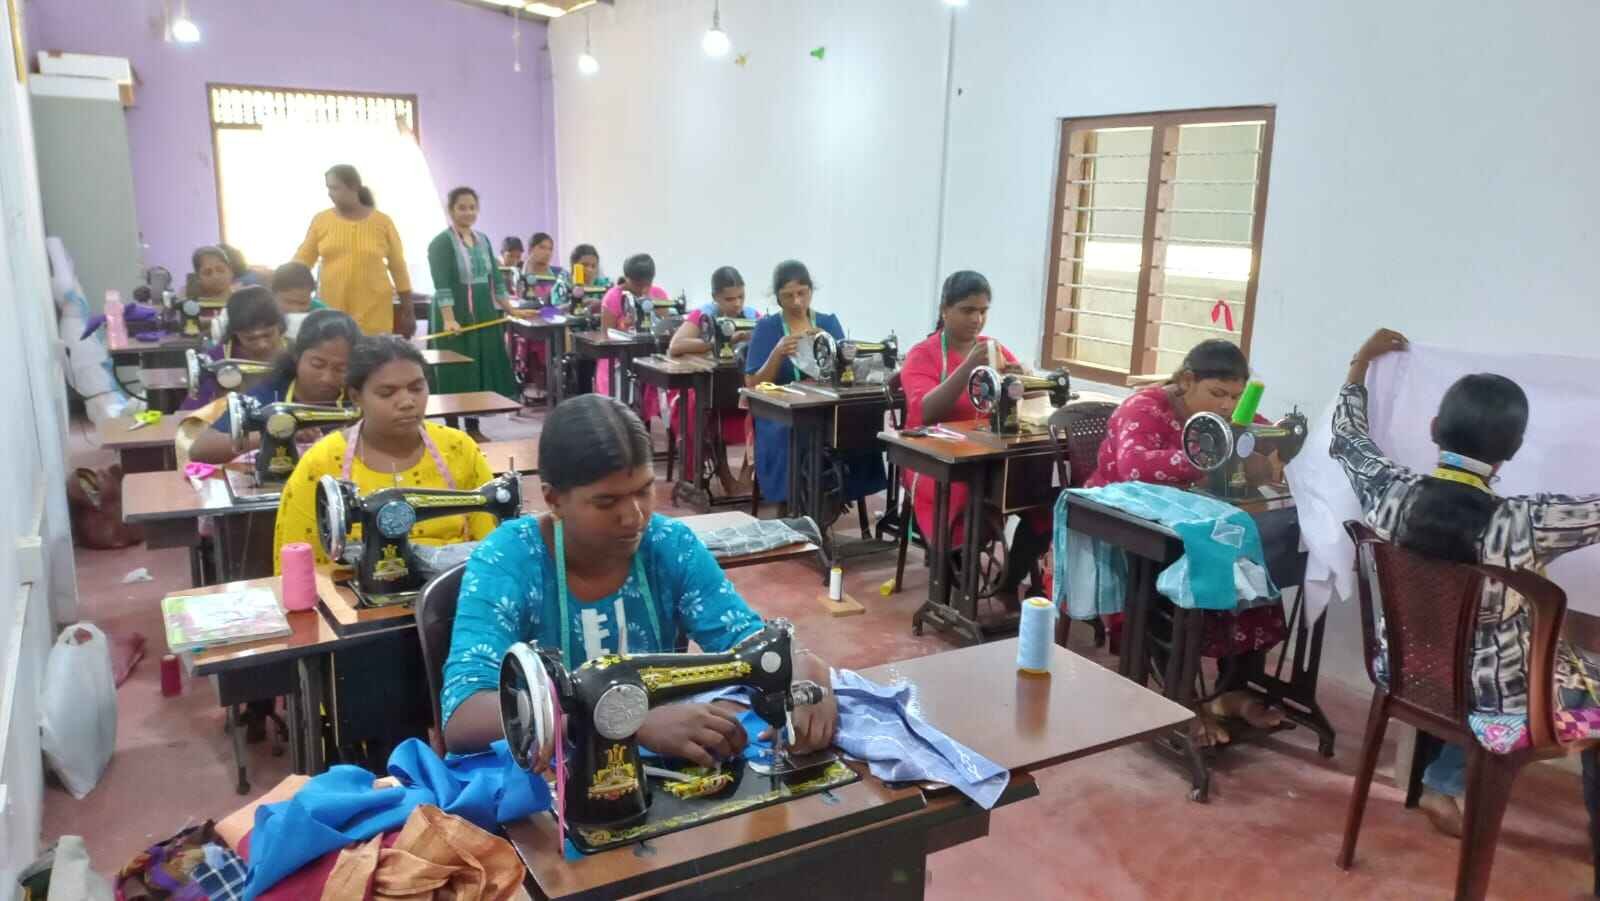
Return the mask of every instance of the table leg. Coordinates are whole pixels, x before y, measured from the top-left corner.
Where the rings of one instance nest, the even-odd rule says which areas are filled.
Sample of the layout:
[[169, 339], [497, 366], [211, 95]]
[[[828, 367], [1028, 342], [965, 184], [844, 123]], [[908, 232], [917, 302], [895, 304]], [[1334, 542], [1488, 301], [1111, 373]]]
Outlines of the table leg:
[[239, 715], [240, 705], [231, 704], [226, 707], [225, 721], [230, 735], [236, 769], [236, 793], [244, 796], [251, 791], [247, 776], [245, 726]]
[[971, 476], [967, 483], [967, 499], [963, 513], [965, 530], [962, 554], [961, 583], [956, 601], [957, 612], [966, 621], [959, 623], [960, 630], [974, 641], [982, 641], [982, 636], [977, 624], [977, 610], [980, 587], [980, 552], [988, 474], [986, 466], [971, 467]]
[[286, 698], [286, 715], [289, 727], [289, 751], [291, 774], [305, 774], [306, 737], [304, 733], [304, 707], [299, 691], [289, 693]]
[[819, 423], [812, 421], [806, 425], [804, 457], [806, 462], [808, 489], [806, 503], [810, 510], [809, 514], [817, 522], [823, 542], [823, 550], [830, 569], [836, 561], [836, 551], [831, 532], [831, 511], [824, 511], [826, 498], [823, 475], [824, 440], [823, 431]]
[[933, 519], [935, 526], [929, 535], [924, 536], [929, 557], [929, 572], [928, 599], [914, 615], [912, 623], [913, 634], [922, 635], [923, 622], [931, 616], [940, 625], [944, 611], [948, 610], [949, 600], [948, 574], [949, 570], [948, 547], [950, 542], [948, 508], [950, 488], [948, 482], [937, 481], [935, 485]]
[[324, 678], [326, 655], [311, 655], [299, 659], [296, 663], [302, 720], [304, 727], [303, 739], [305, 743], [302, 759], [306, 773], [313, 775], [319, 774], [326, 768], [322, 724], [322, 710], [324, 698]]
[[446, 425], [453, 429], [460, 429], [460, 417], [456, 415], [448, 415], [443, 417]]
[[559, 350], [557, 344], [558, 330], [553, 328], [546, 328], [541, 330], [546, 349], [546, 403], [547, 409], [552, 408], [558, 404], [561, 398], [562, 389], [558, 356]]

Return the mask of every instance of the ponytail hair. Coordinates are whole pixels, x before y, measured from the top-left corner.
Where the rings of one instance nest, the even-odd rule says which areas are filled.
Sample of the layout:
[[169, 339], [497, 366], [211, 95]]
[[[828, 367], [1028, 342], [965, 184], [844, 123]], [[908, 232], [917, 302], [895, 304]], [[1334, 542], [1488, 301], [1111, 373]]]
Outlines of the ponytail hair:
[[1183, 374], [1190, 374], [1197, 380], [1217, 379], [1231, 381], [1247, 381], [1250, 375], [1248, 363], [1241, 349], [1233, 343], [1223, 339], [1208, 339], [1195, 345], [1186, 355], [1179, 368], [1164, 384], [1175, 385]]
[[561, 402], [548, 417], [539, 437], [540, 479], [555, 491], [564, 492], [596, 482], [616, 473], [651, 465], [653, 454], [649, 433], [637, 415], [626, 405], [608, 396], [596, 394], [583, 394]]
[[734, 266], [723, 266], [714, 271], [711, 278], [711, 288], [713, 296], [729, 288], [742, 287], [746, 284], [740, 273]]
[[364, 185], [358, 171], [354, 166], [347, 164], [336, 164], [326, 171], [325, 176], [334, 178], [346, 187], [356, 191], [359, 203], [370, 209], [375, 209], [375, 201], [371, 190]]
[[[1442, 399], [1433, 426], [1433, 441], [1442, 449], [1493, 467], [1512, 458], [1521, 447], [1529, 414], [1527, 394], [1515, 382], [1498, 374], [1465, 375], [1449, 388]], [[1467, 563], [1480, 562], [1479, 547], [1500, 500], [1492, 494], [1474, 486], [1427, 476], [1417, 484], [1396, 531], [1397, 544], [1429, 557]]]

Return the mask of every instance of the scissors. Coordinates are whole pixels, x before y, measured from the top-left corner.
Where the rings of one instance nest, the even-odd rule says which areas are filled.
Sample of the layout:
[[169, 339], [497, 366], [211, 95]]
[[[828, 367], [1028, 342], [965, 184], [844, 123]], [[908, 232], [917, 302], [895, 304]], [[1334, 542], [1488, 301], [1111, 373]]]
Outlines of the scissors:
[[151, 425], [159, 423], [164, 415], [159, 411], [144, 411], [134, 414], [135, 423], [128, 427], [127, 431], [133, 431]]

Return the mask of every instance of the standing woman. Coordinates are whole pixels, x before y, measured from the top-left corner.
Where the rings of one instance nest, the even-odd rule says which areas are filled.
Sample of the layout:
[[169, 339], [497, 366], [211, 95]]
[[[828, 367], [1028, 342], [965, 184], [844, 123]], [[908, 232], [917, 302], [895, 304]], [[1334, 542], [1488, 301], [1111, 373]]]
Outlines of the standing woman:
[[410, 282], [401, 241], [392, 219], [376, 210], [373, 196], [354, 167], [343, 164], [330, 168], [325, 176], [328, 195], [334, 207], [315, 215], [293, 260], [315, 269], [320, 259], [320, 296], [331, 308], [349, 313], [364, 334], [375, 335], [393, 332], [409, 338], [416, 329]]
[[[754, 388], [767, 383], [782, 385], [802, 378], [792, 359], [802, 339], [824, 330], [840, 341], [847, 335], [836, 315], [812, 311], [813, 280], [806, 266], [796, 259], [780, 263], [773, 272], [772, 289], [782, 314], [760, 318], [748, 344], [745, 385]], [[788, 502], [789, 448], [789, 425], [754, 416], [756, 470], [763, 499], [775, 502]], [[887, 487], [882, 457], [879, 451], [868, 450], [838, 455], [846, 476], [840, 500], [852, 501], [880, 491]]]
[[[446, 201], [451, 225], [429, 243], [428, 257], [435, 288], [430, 316], [430, 333], [454, 333], [471, 326], [508, 316], [511, 306], [489, 237], [473, 229], [480, 209], [477, 194], [469, 187], [458, 187], [450, 192]], [[492, 390], [506, 397], [517, 398], [521, 392], [515, 380], [505, 342], [505, 325], [480, 328], [435, 342], [436, 347], [455, 351], [471, 358], [471, 362], [435, 368], [434, 375], [437, 391], [442, 394]], [[477, 433], [478, 421], [469, 417], [465, 423], [468, 433]]]

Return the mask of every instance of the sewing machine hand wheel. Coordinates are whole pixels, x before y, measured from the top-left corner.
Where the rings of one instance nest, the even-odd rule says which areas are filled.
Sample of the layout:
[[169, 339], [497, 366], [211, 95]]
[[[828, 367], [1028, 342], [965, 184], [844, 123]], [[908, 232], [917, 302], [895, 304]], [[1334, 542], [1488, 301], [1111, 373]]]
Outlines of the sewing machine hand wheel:
[[986, 416], [992, 413], [998, 400], [1001, 384], [1001, 377], [996, 370], [988, 366], [977, 366], [968, 379], [968, 396], [979, 416]]
[[517, 642], [510, 647], [502, 660], [499, 681], [499, 695], [502, 726], [511, 756], [520, 767], [531, 772], [550, 760], [556, 739], [554, 692], [549, 674], [536, 652], [527, 643]]
[[198, 391], [202, 374], [202, 369], [198, 354], [194, 348], [186, 349], [185, 356], [186, 372], [188, 380], [190, 396], [194, 396]]
[[316, 519], [319, 539], [329, 560], [336, 564], [343, 563], [348, 540], [350, 504], [355, 486], [340, 481], [332, 476], [324, 475], [319, 479], [316, 506]]
[[1209, 472], [1222, 467], [1233, 455], [1236, 449], [1233, 428], [1223, 417], [1211, 412], [1201, 412], [1190, 417], [1182, 430], [1182, 449], [1188, 461], [1198, 469]]
[[244, 451], [245, 421], [249, 413], [245, 396], [238, 394], [229, 394], [227, 401], [227, 407], [229, 419], [229, 429], [232, 446], [235, 451]]
[[[818, 331], [812, 336], [809, 345], [811, 359], [809, 368], [803, 354], [798, 354], [800, 368], [809, 375], [820, 380], [832, 379], [837, 362], [836, 358], [837, 348], [833, 335], [825, 331]], [[803, 342], [802, 347], [808, 346]]]

